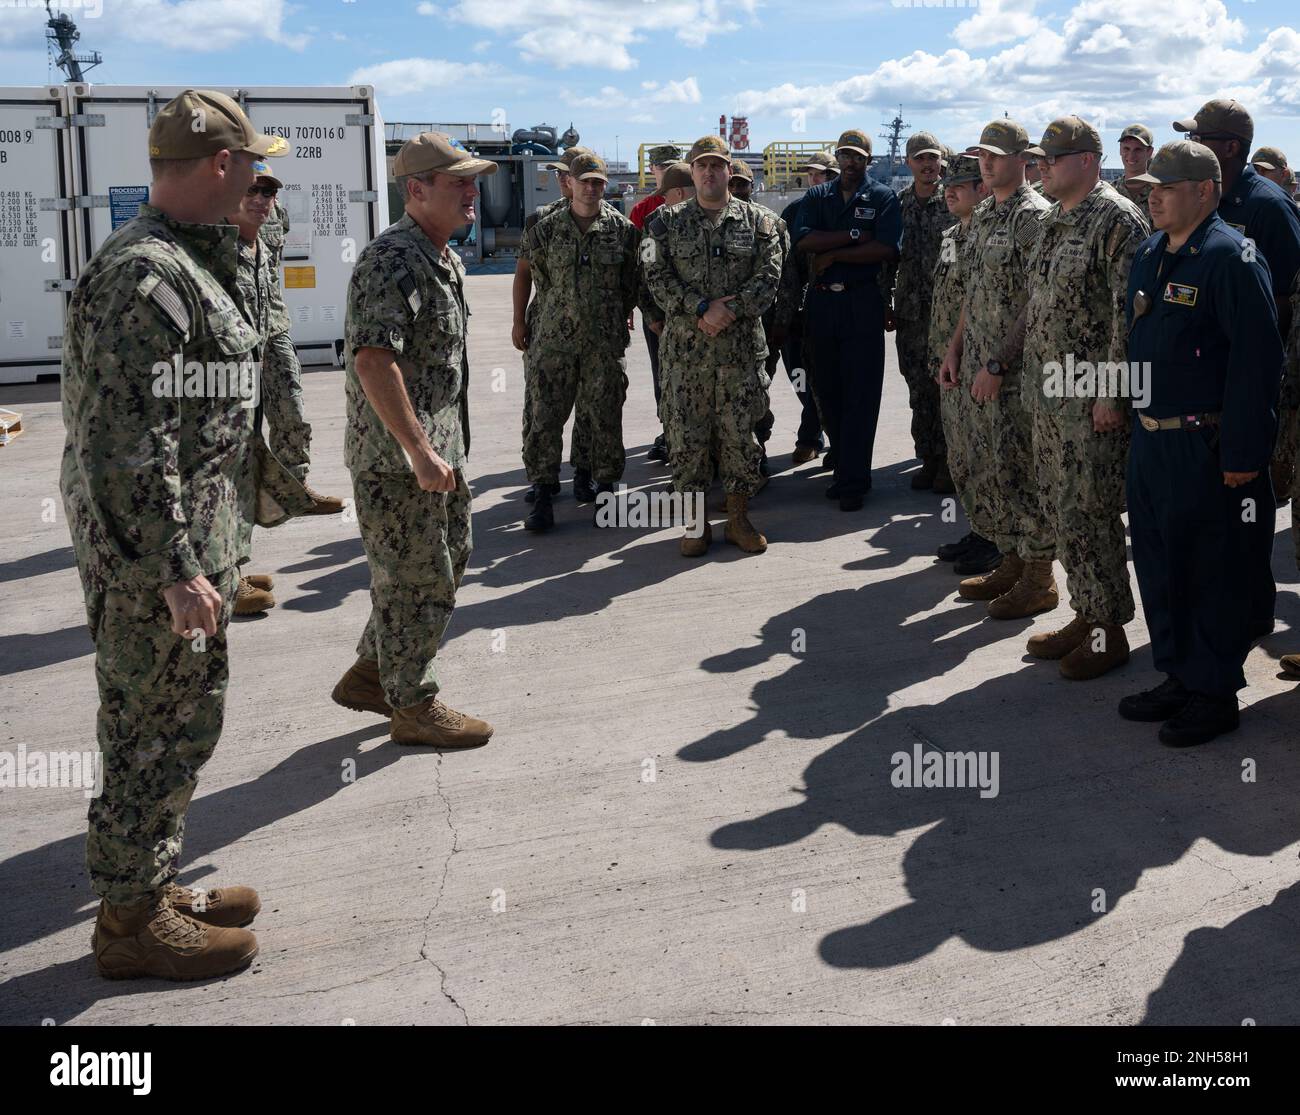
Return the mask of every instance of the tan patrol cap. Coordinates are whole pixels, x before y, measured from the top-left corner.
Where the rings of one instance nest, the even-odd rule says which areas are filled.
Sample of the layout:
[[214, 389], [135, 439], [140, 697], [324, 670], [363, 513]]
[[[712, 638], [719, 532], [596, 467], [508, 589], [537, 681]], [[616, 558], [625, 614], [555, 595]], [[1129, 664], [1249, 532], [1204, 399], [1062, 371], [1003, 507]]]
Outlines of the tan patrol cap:
[[842, 133], [838, 140], [834, 150], [837, 155], [840, 151], [847, 150], [858, 153], [869, 159], [871, 155], [871, 140], [863, 131], [851, 129]]
[[945, 185], [957, 185], [978, 182], [982, 178], [978, 158], [967, 155], [956, 155], [949, 165], [949, 169], [942, 180]]
[[661, 193], [670, 189], [679, 188], [694, 188], [694, 183], [691, 173], [691, 165], [683, 160], [668, 164], [664, 172], [660, 189]]
[[171, 100], [157, 113], [149, 130], [149, 157], [161, 159], [185, 159], [206, 157], [222, 150], [245, 151], [265, 157], [278, 157], [288, 153], [289, 144], [283, 137], [260, 134], [234, 99], [217, 91], [187, 89]]
[[269, 183], [279, 189], [283, 187], [283, 182], [272, 174], [268, 164], [259, 160], [253, 164], [253, 168], [256, 181]]
[[1007, 119], [998, 119], [987, 124], [982, 131], [978, 143], [974, 144], [970, 150], [982, 150], [997, 155], [1010, 155], [1022, 153], [1029, 147], [1029, 138], [1026, 130], [1022, 125]]
[[1248, 147], [1253, 140], [1253, 122], [1248, 110], [1234, 99], [1215, 99], [1204, 104], [1193, 118], [1173, 122], [1173, 128], [1180, 132], [1209, 135], [1217, 133], [1225, 133], [1241, 139]]
[[1145, 174], [1135, 176], [1126, 181], [1166, 185], [1186, 181], [1222, 181], [1221, 167], [1214, 152], [1202, 144], [1188, 140], [1180, 140], [1164, 144], [1152, 159]]
[[403, 144], [393, 161], [393, 172], [395, 177], [436, 172], [448, 174], [459, 177], [472, 177], [479, 174], [492, 175], [498, 170], [498, 164], [492, 161], [474, 157], [462, 149], [455, 147], [447, 135], [435, 132], [423, 132]]
[[808, 157], [802, 164], [798, 165], [795, 169], [801, 171], [818, 170], [828, 172], [838, 173], [838, 163], [834, 153], [830, 151], [819, 151]]
[[1100, 134], [1093, 126], [1077, 116], [1069, 115], [1055, 120], [1047, 126], [1039, 145], [1025, 148], [1025, 153], [1037, 157], [1066, 155], [1084, 152], [1091, 152], [1100, 155], [1103, 151]]
[[1254, 165], [1269, 170], [1281, 170], [1290, 169], [1286, 156], [1280, 149], [1275, 147], [1266, 146], [1258, 149], [1249, 161]]
[[749, 165], [742, 160], [733, 160], [731, 163], [731, 169], [730, 178], [734, 179], [738, 178], [752, 182], [754, 181], [754, 177], [753, 172]]
[[574, 159], [580, 155], [593, 153], [590, 149], [584, 146], [575, 145], [567, 148], [555, 161], [544, 164], [544, 169], [568, 172]]
[[1122, 142], [1125, 138], [1135, 138], [1148, 147], [1153, 147], [1153, 135], [1149, 128], [1139, 123], [1128, 125], [1121, 133], [1118, 139]]
[[719, 135], [710, 134], [697, 139], [690, 149], [687, 156], [686, 161], [692, 164], [699, 159], [705, 157], [714, 157], [723, 159], [730, 164], [731, 160], [730, 151], [726, 143]]
[[647, 154], [649, 164], [653, 166], [660, 165], [666, 165], [681, 161], [681, 151], [676, 145], [658, 145], [650, 148]]
[[569, 166], [569, 173], [578, 180], [598, 179], [607, 182], [609, 181], [606, 164], [600, 157], [593, 153], [584, 153], [574, 157]]
[[911, 134], [906, 145], [906, 157], [910, 158], [924, 154], [938, 154], [942, 161], [944, 154], [943, 145], [932, 133], [922, 131]]

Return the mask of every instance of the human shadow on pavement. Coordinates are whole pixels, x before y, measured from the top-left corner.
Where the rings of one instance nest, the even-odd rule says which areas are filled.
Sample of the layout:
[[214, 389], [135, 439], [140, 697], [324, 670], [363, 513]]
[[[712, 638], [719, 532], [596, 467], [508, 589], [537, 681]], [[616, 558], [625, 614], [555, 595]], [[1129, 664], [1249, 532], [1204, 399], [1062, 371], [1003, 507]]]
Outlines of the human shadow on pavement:
[[0, 676], [9, 676], [93, 654], [94, 648], [87, 625], [81, 623], [51, 631], [0, 635]]
[[0, 562], [0, 583], [19, 580], [44, 574], [75, 568], [75, 552], [71, 546], [64, 546], [4, 562]]
[[[183, 863], [195, 864], [260, 829], [322, 803], [351, 784], [340, 779], [341, 762], [347, 757], [356, 760], [356, 781], [412, 754], [392, 745], [360, 751], [361, 744], [389, 733], [388, 720], [377, 717], [342, 735], [301, 747], [251, 782], [241, 783], [194, 799], [187, 814]], [[0, 893], [6, 894], [5, 917], [0, 923], [0, 952], [9, 951], [93, 918], [93, 895], [85, 874], [85, 825], [77, 833], [0, 861]], [[0, 986], [0, 1023], [8, 1021], [14, 993], [41, 986], [51, 996], [58, 996], [57, 984], [47, 985], [39, 971]], [[199, 881], [191, 869], [182, 869], [180, 879], [188, 884]], [[95, 976], [99, 999], [107, 985]], [[237, 746], [237, 740], [226, 738], [217, 747]]]

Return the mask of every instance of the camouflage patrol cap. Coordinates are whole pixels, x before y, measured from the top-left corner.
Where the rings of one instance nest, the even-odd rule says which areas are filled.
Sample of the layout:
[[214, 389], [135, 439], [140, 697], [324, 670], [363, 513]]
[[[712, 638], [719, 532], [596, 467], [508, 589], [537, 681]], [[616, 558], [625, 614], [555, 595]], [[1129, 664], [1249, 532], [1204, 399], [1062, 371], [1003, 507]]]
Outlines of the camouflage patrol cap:
[[754, 178], [753, 172], [749, 165], [742, 160], [732, 160], [730, 178], [734, 179], [738, 178], [753, 182]]
[[1019, 124], [1008, 119], [998, 119], [987, 124], [982, 131], [978, 143], [974, 144], [970, 150], [982, 150], [997, 155], [1010, 155], [1022, 153], [1029, 147], [1029, 139], [1026, 129]]
[[1250, 160], [1251, 164], [1269, 170], [1283, 170], [1290, 168], [1285, 154], [1277, 147], [1265, 146], [1258, 149]]
[[690, 149], [687, 156], [686, 161], [692, 164], [700, 158], [709, 157], [716, 157], [730, 163], [730, 151], [725, 141], [718, 135], [710, 134], [697, 139]]
[[1127, 138], [1134, 138], [1138, 140], [1148, 147], [1153, 147], [1153, 135], [1149, 128], [1141, 124], [1135, 123], [1125, 128], [1121, 133], [1119, 139], [1121, 142]]
[[660, 189], [661, 193], [673, 188], [693, 188], [694, 184], [689, 163], [680, 160], [667, 165], [664, 172]]
[[422, 132], [402, 145], [394, 159], [393, 168], [394, 176], [400, 178], [405, 176], [435, 172], [461, 177], [472, 177], [478, 174], [494, 174], [499, 169], [496, 162], [472, 156], [462, 148], [455, 146], [448, 135], [436, 132]]
[[603, 159], [593, 153], [584, 153], [574, 157], [569, 166], [569, 173], [578, 180], [598, 179], [607, 182], [609, 181], [606, 165]]
[[934, 153], [943, 159], [943, 146], [933, 134], [924, 131], [914, 133], [909, 138], [906, 145], [906, 157], [910, 159], [920, 155]]
[[869, 159], [871, 155], [871, 140], [863, 131], [851, 129], [841, 134], [834, 149], [836, 156], [841, 151], [846, 150], [853, 151]]
[[288, 152], [289, 144], [283, 137], [259, 134], [239, 104], [225, 94], [216, 91], [187, 89], [160, 108], [149, 129], [148, 144], [149, 158], [168, 159], [202, 158], [222, 150], [245, 151], [264, 157], [280, 157]]
[[1025, 148], [1025, 154], [1038, 157], [1066, 155], [1085, 152], [1101, 154], [1103, 150], [1100, 134], [1093, 126], [1077, 116], [1069, 115], [1055, 120], [1048, 125], [1039, 144]]
[[1216, 99], [1208, 102], [1190, 119], [1173, 122], [1173, 128], [1178, 132], [1209, 135], [1216, 133], [1224, 133], [1239, 138], [1248, 147], [1253, 140], [1253, 122], [1248, 110], [1234, 99]]
[[545, 169], [569, 172], [571, 164], [575, 158], [581, 155], [594, 153], [590, 149], [584, 146], [575, 145], [567, 148], [555, 161], [544, 164]]
[[794, 169], [801, 171], [819, 170], [825, 172], [838, 173], [838, 164], [834, 152], [828, 151], [819, 151], [810, 156]]
[[942, 180], [945, 185], [958, 185], [974, 183], [981, 180], [981, 175], [978, 158], [968, 155], [958, 155], [954, 158]]
[[1213, 151], [1202, 144], [1189, 140], [1180, 140], [1163, 145], [1152, 159], [1145, 174], [1135, 176], [1126, 181], [1163, 185], [1187, 181], [1222, 181], [1221, 167]]
[[665, 165], [681, 161], [681, 151], [676, 145], [658, 145], [649, 149], [647, 156], [649, 164], [653, 166]]

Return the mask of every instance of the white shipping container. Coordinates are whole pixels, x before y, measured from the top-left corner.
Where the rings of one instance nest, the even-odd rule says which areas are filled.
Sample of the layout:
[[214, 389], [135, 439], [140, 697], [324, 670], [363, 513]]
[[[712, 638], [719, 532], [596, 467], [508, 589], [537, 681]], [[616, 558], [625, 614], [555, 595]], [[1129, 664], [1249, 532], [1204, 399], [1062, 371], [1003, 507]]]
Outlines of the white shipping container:
[[[342, 340], [348, 278], [360, 250], [389, 223], [383, 129], [370, 87], [214, 87], [238, 100], [259, 130], [282, 136], [289, 144], [288, 154], [267, 161], [284, 185], [279, 197], [291, 220], [282, 267], [283, 292], [292, 322], [292, 335], [304, 364], [333, 364], [336, 341]], [[82, 267], [115, 227], [132, 217], [147, 195], [150, 179], [146, 135], [155, 113], [184, 88], [67, 84], [67, 107], [75, 124], [69, 130], [72, 172], [69, 191], [78, 199], [74, 224], [79, 263]]]
[[0, 383], [31, 382], [43, 375], [58, 375], [64, 315], [76, 268], [71, 209], [63, 188], [68, 169], [67, 112], [63, 86], [55, 85], [40, 87], [0, 87]]

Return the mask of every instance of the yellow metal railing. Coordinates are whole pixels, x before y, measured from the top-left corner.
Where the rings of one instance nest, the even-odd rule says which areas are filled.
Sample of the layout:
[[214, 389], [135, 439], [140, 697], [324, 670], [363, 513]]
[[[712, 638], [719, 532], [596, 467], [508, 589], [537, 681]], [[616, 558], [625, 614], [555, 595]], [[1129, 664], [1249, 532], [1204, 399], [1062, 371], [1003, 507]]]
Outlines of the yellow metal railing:
[[763, 166], [765, 187], [770, 189], [788, 186], [796, 176], [801, 177], [795, 169], [809, 157], [820, 151], [833, 149], [835, 141], [800, 140], [796, 141], [772, 141], [763, 148]]
[[648, 152], [655, 147], [669, 145], [676, 147], [685, 155], [695, 141], [654, 140], [640, 144], [638, 151], [638, 188], [645, 189], [648, 183], [653, 184], [653, 177], [648, 159]]

